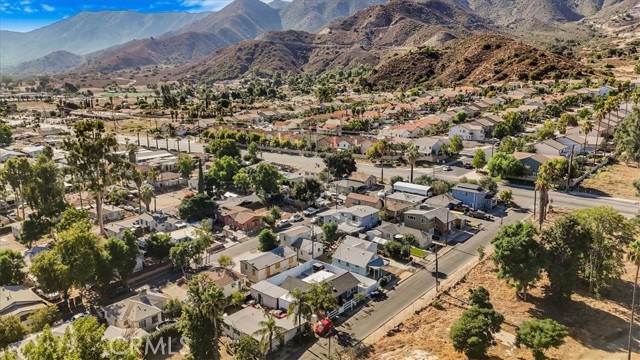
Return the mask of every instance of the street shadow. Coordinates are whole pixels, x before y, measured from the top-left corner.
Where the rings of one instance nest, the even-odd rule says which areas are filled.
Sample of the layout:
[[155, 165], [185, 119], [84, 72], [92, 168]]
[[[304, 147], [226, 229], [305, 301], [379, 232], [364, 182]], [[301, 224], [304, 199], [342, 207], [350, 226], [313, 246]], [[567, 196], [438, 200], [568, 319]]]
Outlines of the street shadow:
[[[627, 320], [602, 310], [590, 306], [582, 301], [569, 300], [562, 302], [549, 298], [540, 298], [529, 295], [527, 301], [535, 306], [529, 310], [530, 316], [540, 319], [551, 318], [568, 328], [569, 336], [587, 348], [613, 352], [627, 351], [625, 338], [629, 327]], [[636, 344], [640, 336], [640, 332], [635, 332]]]

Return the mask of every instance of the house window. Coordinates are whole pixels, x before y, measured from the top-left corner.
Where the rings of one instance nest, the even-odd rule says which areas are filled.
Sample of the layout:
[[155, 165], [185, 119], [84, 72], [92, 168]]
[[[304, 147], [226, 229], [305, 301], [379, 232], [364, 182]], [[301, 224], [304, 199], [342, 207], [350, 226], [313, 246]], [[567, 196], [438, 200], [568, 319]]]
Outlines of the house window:
[[147, 326], [146, 323], [146, 319], [139, 321], [139, 328], [145, 328]]
[[275, 264], [275, 269], [279, 269], [281, 266], [280, 262], [279, 262]]
[[416, 219], [416, 217], [411, 215], [409, 215], [406, 217], [410, 220], [415, 221]]
[[245, 263], [244, 266], [245, 270], [248, 269], [248, 264]]
[[237, 283], [231, 283], [231, 288], [235, 288], [236, 284]]
[[252, 271], [252, 275], [255, 276], [256, 274], [256, 272], [254, 268]]
[[289, 258], [288, 262], [289, 260], [289, 264], [293, 263], [294, 259], [292, 256], [291, 258]]
[[426, 219], [422, 218], [421, 221], [422, 224], [426, 224]]
[[360, 200], [356, 199], [353, 199], [352, 202], [354, 205], [358, 205], [360, 204]]
[[153, 316], [152, 317], [152, 324], [153, 324], [158, 322], [158, 317], [159, 316], [155, 315]]

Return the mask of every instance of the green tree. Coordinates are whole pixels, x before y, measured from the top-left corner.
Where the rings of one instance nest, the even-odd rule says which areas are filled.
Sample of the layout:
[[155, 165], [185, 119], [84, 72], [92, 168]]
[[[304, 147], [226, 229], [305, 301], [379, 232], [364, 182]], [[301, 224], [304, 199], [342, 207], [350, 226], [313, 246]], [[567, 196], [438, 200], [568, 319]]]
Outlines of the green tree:
[[[237, 174], [239, 167], [238, 161], [231, 157], [227, 156], [222, 156], [224, 157], [214, 159], [211, 167], [205, 175], [205, 191], [211, 194], [229, 189], [232, 185], [234, 175]], [[216, 191], [213, 191], [214, 187]]]
[[63, 263], [61, 258], [56, 251], [51, 250], [40, 253], [34, 258], [29, 272], [38, 279], [38, 284], [41, 289], [47, 293], [52, 293], [57, 292], [61, 294], [64, 299], [68, 299], [70, 290], [73, 284], [73, 270]]
[[252, 163], [256, 163], [259, 161], [258, 154], [261, 153], [256, 142], [252, 142], [248, 145], [247, 149], [247, 153], [245, 156], [245, 160], [249, 161]]
[[542, 247], [534, 238], [536, 231], [531, 222], [518, 222], [501, 227], [498, 233], [492, 240], [495, 250], [492, 258], [498, 269], [498, 278], [502, 279], [506, 279], [509, 284], [515, 286], [518, 293], [522, 295], [525, 300], [529, 286], [540, 278], [544, 260]]
[[104, 245], [107, 263], [110, 269], [113, 269], [115, 274], [122, 283], [125, 284], [128, 278], [133, 271], [137, 262], [137, 258], [139, 253], [139, 248], [137, 242], [137, 237], [130, 230], [126, 230], [123, 235], [123, 239], [109, 238]]
[[163, 309], [164, 313], [165, 316], [171, 319], [177, 319], [181, 317], [183, 307], [183, 303], [177, 298], [170, 298], [165, 305]]
[[403, 177], [398, 175], [394, 176], [393, 175], [390, 179], [390, 183], [392, 187], [396, 182], [400, 182], [403, 181]]
[[146, 209], [149, 213], [150, 207], [151, 201], [155, 199], [156, 198], [155, 189], [152, 185], [148, 184], [145, 184], [140, 187], [138, 196], [140, 201], [145, 204]]
[[191, 242], [184, 242], [171, 247], [169, 253], [169, 257], [174, 267], [179, 268], [182, 272], [184, 277], [186, 274], [186, 269], [190, 263], [192, 254], [191, 247], [192, 246]]
[[188, 154], [179, 154], [176, 165], [181, 176], [186, 179], [190, 178], [191, 174], [195, 170], [197, 166], [196, 161], [191, 158]]
[[410, 169], [410, 182], [413, 183], [414, 179], [414, 167], [417, 161], [421, 156], [419, 152], [417, 147], [413, 143], [408, 146], [406, 152], [405, 150], [404, 156], [411, 168]]
[[634, 285], [632, 294], [632, 298], [630, 320], [628, 339], [628, 359], [630, 359], [631, 355], [633, 340], [634, 315], [635, 313], [635, 301], [638, 282], [638, 277], [640, 273], [640, 240], [637, 240], [629, 244], [628, 250], [629, 260], [635, 264], [636, 268], [634, 280]]
[[235, 266], [235, 263], [232, 257], [228, 255], [223, 254], [218, 257], [217, 261], [220, 267], [224, 268], [225, 270], [229, 270]]
[[327, 85], [323, 85], [323, 86], [318, 87], [315, 92], [315, 95], [319, 102], [320, 103], [328, 103], [332, 101], [333, 100], [334, 92], [335, 92], [333, 88], [332, 87]]
[[239, 340], [235, 353], [235, 358], [238, 360], [261, 360], [262, 356], [260, 349], [260, 343], [252, 337], [247, 335], [243, 335]]
[[549, 288], [549, 294], [554, 298], [558, 300], [568, 299], [577, 285], [580, 283], [579, 273], [582, 265], [586, 258], [591, 237], [590, 230], [573, 212], [561, 217], [548, 227], [543, 230], [540, 237], [542, 244], [546, 251], [546, 258], [545, 269], [550, 283]]
[[616, 150], [621, 153], [621, 158], [625, 161], [632, 161], [640, 164], [640, 108], [634, 107], [631, 114], [627, 116], [620, 122], [617, 130], [615, 133]]
[[534, 359], [539, 360], [547, 359], [543, 351], [553, 348], [557, 348], [564, 344], [564, 340], [568, 333], [566, 327], [551, 319], [547, 319], [541, 320], [537, 319], [534, 319], [521, 323], [516, 334], [516, 340], [515, 344], [518, 348], [523, 345], [532, 350]]
[[241, 170], [233, 176], [233, 184], [236, 190], [237, 191], [242, 194], [247, 194], [249, 189], [251, 185], [251, 180], [249, 176], [244, 170]]
[[323, 190], [323, 186], [319, 181], [314, 178], [306, 178], [301, 182], [297, 182], [293, 187], [291, 191], [291, 197], [296, 200], [298, 200], [306, 204], [312, 203], [322, 194]]
[[29, 327], [31, 332], [38, 332], [42, 330], [46, 325], [53, 326], [54, 323], [58, 322], [61, 318], [58, 307], [53, 305], [40, 308], [34, 312], [30, 316], [29, 314], [28, 320], [30, 323]]
[[500, 152], [498, 152], [488, 161], [487, 168], [492, 176], [497, 177], [503, 178], [511, 176], [517, 176], [521, 174], [523, 170], [523, 165], [516, 159], [512, 155]]
[[314, 283], [310, 285], [307, 291], [307, 295], [308, 303], [315, 313], [319, 317], [338, 308], [339, 305], [333, 291], [333, 286], [330, 282], [324, 281], [318, 283]]
[[313, 313], [313, 309], [310, 304], [307, 294], [296, 288], [290, 293], [291, 299], [287, 311], [287, 317], [294, 317], [294, 321], [298, 326], [298, 332], [300, 332], [303, 324], [303, 320], [308, 321], [310, 320]]
[[4, 348], [8, 345], [17, 341], [22, 340], [27, 333], [27, 328], [21, 323], [20, 319], [14, 316], [0, 316], [0, 349]]
[[337, 180], [350, 175], [357, 170], [355, 159], [350, 151], [343, 151], [339, 152], [333, 153], [324, 157], [323, 161], [329, 174], [330, 174], [333, 180]]
[[498, 192], [498, 186], [495, 180], [489, 176], [484, 176], [478, 181], [478, 185], [480, 185], [483, 189], [488, 190], [494, 195]]
[[458, 135], [454, 135], [450, 140], [449, 150], [451, 154], [457, 155], [458, 154], [464, 149], [462, 138]]
[[547, 120], [544, 124], [543, 126], [538, 133], [538, 138], [540, 141], [548, 139], [551, 139], [555, 137], [555, 130], [556, 126], [555, 125], [551, 120]]
[[471, 359], [478, 359], [485, 358], [487, 349], [490, 347], [493, 340], [493, 335], [499, 331], [501, 326], [504, 321], [504, 316], [493, 309], [488, 309], [476, 307], [472, 307], [464, 312], [458, 320], [452, 325], [449, 335], [455, 350], [463, 353]]
[[272, 206], [269, 210], [269, 211], [266, 215], [262, 216], [261, 220], [266, 224], [273, 228], [274, 226], [275, 228], [276, 223], [282, 216], [280, 208], [277, 206]]
[[74, 225], [69, 229], [59, 233], [53, 251], [59, 256], [62, 263], [70, 270], [71, 280], [73, 285], [79, 288], [92, 283], [96, 278], [97, 265], [101, 259], [101, 253], [98, 245], [100, 240], [98, 236], [91, 231], [91, 228], [82, 223]]
[[638, 60], [635, 65], [634, 70], [636, 74], [640, 74], [640, 60]]
[[502, 191], [498, 193], [498, 198], [506, 207], [510, 207], [513, 203], [513, 191], [509, 189]]
[[183, 335], [187, 339], [187, 344], [190, 350], [190, 355], [195, 359], [207, 359], [220, 360], [220, 349], [219, 340], [222, 334], [222, 329], [224, 309], [226, 302], [224, 294], [207, 275], [198, 275], [189, 282], [186, 302], [179, 323], [179, 327]]
[[483, 149], [477, 149], [474, 154], [473, 159], [471, 163], [474, 168], [479, 169], [483, 168], [486, 164], [487, 163], [486, 159], [486, 155]]
[[32, 176], [25, 189], [25, 199], [27, 203], [35, 212], [35, 217], [42, 218], [54, 219], [64, 210], [66, 205], [64, 200], [65, 190], [62, 174], [56, 163], [49, 159], [45, 156], [41, 154], [33, 166], [31, 172]]
[[278, 170], [274, 165], [267, 163], [261, 163], [256, 166], [255, 170], [250, 176], [252, 184], [256, 191], [264, 200], [268, 200], [273, 194], [277, 194], [279, 191], [278, 184], [281, 178], [281, 175]]
[[245, 303], [247, 297], [247, 293], [246, 292], [242, 290], [238, 290], [232, 294], [230, 303], [234, 306], [239, 307]]
[[44, 360], [53, 359], [55, 360], [64, 359], [63, 354], [65, 355], [71, 350], [66, 343], [70, 340], [70, 334], [65, 334], [64, 339], [53, 335], [48, 325], [46, 325], [41, 333], [33, 340], [26, 345], [22, 351], [24, 357], [29, 360]]
[[84, 210], [79, 210], [73, 207], [68, 207], [63, 211], [60, 219], [56, 225], [56, 231], [61, 232], [70, 229], [74, 224], [81, 223], [87, 224], [89, 227], [91, 220], [88, 211]]
[[[102, 339], [104, 334], [105, 329], [105, 325], [100, 325], [96, 317], [90, 316], [78, 319], [74, 321], [72, 327], [70, 344], [71, 350], [69, 353], [72, 359], [95, 360], [102, 360], [102, 355], [105, 348], [105, 341]], [[64, 338], [67, 338], [66, 333]]]
[[334, 243], [337, 239], [338, 237], [338, 228], [337, 224], [333, 223], [326, 223], [322, 225], [323, 235], [323, 242], [326, 244], [330, 245]]
[[228, 156], [232, 158], [237, 159], [241, 157], [241, 153], [239, 148], [238, 148], [235, 140], [231, 139], [214, 139], [210, 144], [208, 148], [209, 153], [213, 154], [217, 158], [221, 158], [225, 156]]
[[469, 289], [469, 301], [471, 305], [477, 307], [487, 309], [492, 309], [493, 307], [490, 301], [490, 295], [489, 291], [485, 288], [481, 286]]
[[74, 124], [74, 130], [75, 136], [65, 138], [63, 147], [67, 152], [66, 159], [69, 166], [74, 172], [77, 177], [87, 181], [87, 189], [94, 194], [96, 203], [96, 211], [100, 233], [104, 234], [104, 223], [102, 215], [102, 207], [106, 189], [118, 182], [123, 164], [123, 159], [117, 152], [118, 144], [114, 134], [106, 132], [102, 121], [90, 120], [83, 120]]
[[634, 238], [636, 234], [636, 229], [632, 222], [610, 207], [602, 206], [574, 211], [574, 213], [586, 227], [590, 229], [591, 234], [589, 246], [581, 268], [581, 272], [589, 282], [589, 290], [599, 296], [616, 279], [620, 278], [624, 270], [624, 262], [625, 248]]
[[183, 199], [178, 209], [179, 216], [183, 219], [187, 219], [190, 221], [199, 221], [206, 218], [210, 218], [214, 216], [218, 208], [218, 205], [215, 201], [205, 194], [197, 194], [193, 197]]
[[12, 141], [12, 133], [11, 129], [8, 125], [4, 124], [0, 124], [0, 146], [7, 146], [11, 145]]
[[146, 245], [145, 250], [146, 255], [156, 259], [163, 259], [169, 256], [169, 253], [172, 246], [171, 241], [171, 235], [164, 233], [157, 233], [153, 232], [155, 233], [150, 234], [146, 241]]
[[22, 218], [25, 219], [25, 205], [27, 186], [31, 182], [33, 173], [31, 166], [25, 157], [18, 158], [11, 158], [6, 161], [0, 172], [0, 177], [3, 183], [9, 185], [17, 200], [19, 200], [22, 207]]
[[268, 229], [263, 229], [258, 236], [259, 243], [259, 247], [258, 247], [260, 251], [269, 251], [275, 248], [279, 245], [279, 241], [276, 235], [272, 231]]
[[260, 321], [257, 325], [261, 328], [254, 334], [260, 336], [260, 349], [262, 354], [266, 357], [273, 349], [273, 342], [274, 338], [278, 339], [281, 348], [284, 346], [284, 336], [286, 331], [284, 328], [277, 325], [275, 318], [271, 313], [265, 313], [264, 315], [265, 319]]
[[11, 249], [2, 249], [0, 252], [0, 286], [13, 285], [21, 285], [24, 279], [24, 274], [21, 270], [26, 266], [22, 256], [18, 251]]

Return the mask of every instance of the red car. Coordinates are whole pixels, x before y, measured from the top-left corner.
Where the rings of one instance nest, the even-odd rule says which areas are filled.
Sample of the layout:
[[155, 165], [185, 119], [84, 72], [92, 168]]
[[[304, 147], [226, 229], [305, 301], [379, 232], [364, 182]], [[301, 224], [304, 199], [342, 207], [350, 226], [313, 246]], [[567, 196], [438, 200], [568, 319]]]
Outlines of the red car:
[[473, 169], [473, 165], [472, 167], [471, 163], [466, 163], [462, 166], [466, 169]]
[[316, 334], [321, 337], [329, 334], [329, 333], [333, 327], [333, 323], [330, 319], [326, 318], [321, 320], [320, 320], [316, 326], [315, 331]]

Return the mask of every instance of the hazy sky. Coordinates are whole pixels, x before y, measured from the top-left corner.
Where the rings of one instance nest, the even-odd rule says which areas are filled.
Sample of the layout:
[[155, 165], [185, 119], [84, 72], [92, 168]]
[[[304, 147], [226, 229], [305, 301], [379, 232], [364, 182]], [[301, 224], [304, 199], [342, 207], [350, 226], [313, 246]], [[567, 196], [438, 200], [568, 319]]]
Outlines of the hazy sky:
[[[82, 1], [74, 0], [0, 0], [0, 29], [23, 32], [32, 30], [55, 22], [74, 15], [81, 11], [118, 10], [131, 10], [143, 12], [180, 11], [194, 12], [218, 10], [228, 4], [231, 0], [132, 0], [125, 1], [119, 0], [86, 0]], [[264, 0], [268, 2], [272, 0]]]

